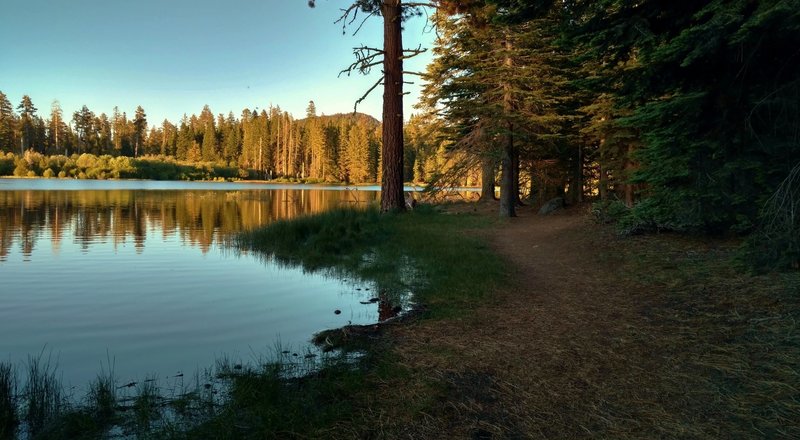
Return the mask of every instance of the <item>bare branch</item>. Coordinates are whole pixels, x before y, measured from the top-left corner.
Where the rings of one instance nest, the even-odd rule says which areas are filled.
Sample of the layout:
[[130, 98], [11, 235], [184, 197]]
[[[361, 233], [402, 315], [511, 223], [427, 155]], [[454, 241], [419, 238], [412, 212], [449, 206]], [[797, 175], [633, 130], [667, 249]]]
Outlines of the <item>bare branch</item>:
[[402, 52], [404, 55], [401, 56], [401, 59], [409, 59], [417, 56], [428, 51], [428, 49], [422, 49], [421, 45], [414, 49], [403, 49]]
[[369, 18], [376, 15], [374, 12], [370, 12], [361, 22], [352, 35], [355, 36], [362, 28], [366, 22]]
[[357, 112], [357, 106], [366, 99], [373, 90], [383, 83], [385, 76], [385, 74], [380, 77], [377, 82], [370, 87], [363, 96], [356, 101], [354, 105], [354, 113]]
[[[358, 6], [355, 2], [348, 7], [343, 9], [340, 9], [342, 12], [341, 16], [333, 24], [342, 24], [342, 30], [343, 34], [346, 34], [346, 27], [354, 22], [357, 17], [358, 13]], [[350, 17], [352, 13], [352, 18]]]
[[356, 61], [341, 71], [338, 76], [346, 73], [349, 76], [354, 70], [358, 70], [362, 74], [370, 74], [371, 68], [383, 63], [382, 58], [384, 51], [379, 49], [366, 46], [353, 48]]
[[419, 3], [414, 2], [410, 3], [403, 3], [404, 8], [417, 7], [434, 8], [434, 9], [438, 8], [438, 5], [434, 3]]

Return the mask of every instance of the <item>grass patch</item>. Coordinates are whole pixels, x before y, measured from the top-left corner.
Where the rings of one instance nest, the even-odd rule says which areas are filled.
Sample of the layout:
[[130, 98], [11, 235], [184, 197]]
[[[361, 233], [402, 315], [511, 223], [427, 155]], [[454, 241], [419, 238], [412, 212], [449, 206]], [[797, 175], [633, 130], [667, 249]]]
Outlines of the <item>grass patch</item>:
[[[617, 279], [622, 288], [639, 293], [636, 298], [644, 322], [630, 328], [626, 337], [650, 350], [655, 347], [664, 364], [652, 373], [656, 380], [630, 375], [630, 393], [649, 388], [657, 392], [662, 405], [660, 415], [631, 405], [625, 410], [638, 412], [637, 420], [644, 426], [668, 432], [685, 432], [690, 438], [721, 436], [732, 438], [798, 438], [800, 432], [795, 415], [800, 413], [798, 398], [800, 383], [797, 366], [800, 359], [800, 336], [797, 325], [800, 319], [800, 273], [753, 274], [738, 257], [740, 243], [736, 240], [700, 239], [666, 234], [658, 237], [644, 237], [620, 241], [607, 248], [606, 260], [618, 269]], [[630, 348], [630, 356], [648, 357]]]
[[0, 362], [0, 439], [12, 438], [18, 423], [18, 419], [16, 403], [17, 383], [16, 372], [14, 366], [8, 363]]
[[[450, 214], [432, 206], [421, 206], [411, 212], [403, 214], [381, 214], [373, 207], [363, 210], [343, 208], [321, 214], [273, 223], [261, 229], [242, 234], [235, 243], [242, 251], [258, 253], [270, 261], [349, 278], [359, 278], [375, 283], [381, 296], [413, 295], [413, 301], [425, 305], [425, 319], [444, 319], [470, 313], [494, 287], [505, 283], [508, 269], [475, 232], [492, 224], [496, 219], [483, 216]], [[434, 404], [442, 384], [422, 382], [412, 377], [413, 371], [393, 358], [389, 340], [372, 338], [367, 344], [357, 340], [343, 351], [332, 355], [310, 374], [291, 375], [281, 374], [280, 369], [285, 367], [278, 363], [254, 374], [250, 371], [232, 377], [229, 402], [217, 417], [192, 431], [190, 438], [323, 438], [350, 432], [355, 439], [363, 433], [363, 427], [375, 422], [371, 405], [381, 384], [411, 381], [423, 394], [407, 401], [397, 401], [395, 411], [405, 414], [419, 414]], [[354, 360], [347, 352], [354, 349], [361, 350], [361, 355]]]
[[46, 426], [55, 420], [64, 407], [65, 399], [61, 382], [56, 375], [57, 365], [53, 364], [48, 356], [45, 360], [43, 353], [36, 357], [28, 356], [26, 385], [23, 390], [23, 394], [25, 401], [23, 419], [30, 433], [37, 434], [44, 430]]
[[[28, 360], [28, 380], [19, 398], [16, 392], [16, 379], [12, 366], [0, 365], [0, 429], [34, 438], [63, 439], [96, 438], [119, 435], [135, 438], [174, 439], [319, 438], [338, 436], [358, 437], [361, 428], [374, 420], [369, 406], [382, 383], [413, 380], [413, 371], [394, 359], [387, 340], [381, 339], [327, 354], [314, 350], [294, 352], [276, 345], [273, 355], [244, 364], [223, 358], [184, 387], [182, 377], [171, 389], [152, 377], [138, 383], [119, 384], [111, 367], [90, 384], [82, 406], [68, 402], [55, 375], [55, 367], [41, 357]], [[425, 305], [427, 320], [466, 314], [496, 285], [504, 282], [506, 273], [503, 264], [472, 231], [491, 225], [494, 219], [469, 215], [446, 214], [425, 205], [408, 214], [379, 214], [376, 209], [343, 209], [282, 222], [241, 235], [236, 243], [243, 252], [253, 252], [282, 264], [300, 266], [309, 271], [322, 271], [350, 279], [357, 278], [374, 283], [381, 297], [401, 297], [412, 293], [414, 301]], [[424, 398], [398, 403], [404, 414], [419, 414], [435, 401], [440, 385], [423, 382]]]
[[421, 205], [411, 212], [403, 214], [379, 214], [375, 207], [362, 210], [343, 208], [317, 215], [276, 222], [261, 229], [242, 234], [236, 244], [241, 249], [259, 252], [265, 257], [286, 265], [300, 266], [309, 271], [328, 271], [344, 276], [352, 276], [375, 282], [381, 292], [392, 295], [399, 295], [411, 292], [416, 302], [424, 304], [430, 317], [452, 316], [470, 309], [494, 287], [503, 283], [508, 273], [507, 268], [499, 258], [492, 253], [484, 241], [470, 232], [489, 226], [493, 220], [484, 216], [448, 214], [433, 206]]

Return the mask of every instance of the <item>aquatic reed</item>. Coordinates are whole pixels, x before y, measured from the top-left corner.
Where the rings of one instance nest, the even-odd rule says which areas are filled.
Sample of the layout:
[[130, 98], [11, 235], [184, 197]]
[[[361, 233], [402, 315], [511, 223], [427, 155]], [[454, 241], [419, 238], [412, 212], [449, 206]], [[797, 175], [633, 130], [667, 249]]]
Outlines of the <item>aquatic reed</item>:
[[16, 401], [17, 391], [17, 381], [15, 367], [11, 363], [0, 362], [0, 439], [8, 439], [13, 438], [15, 432], [18, 424], [17, 405]]

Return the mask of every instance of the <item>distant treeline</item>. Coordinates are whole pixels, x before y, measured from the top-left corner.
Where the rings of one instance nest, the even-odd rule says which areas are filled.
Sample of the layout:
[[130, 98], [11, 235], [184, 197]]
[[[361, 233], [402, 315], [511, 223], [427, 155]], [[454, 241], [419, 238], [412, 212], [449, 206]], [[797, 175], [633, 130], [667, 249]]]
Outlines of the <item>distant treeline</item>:
[[[207, 105], [198, 115], [184, 116], [177, 125], [167, 120], [151, 126], [141, 105], [136, 109], [132, 118], [115, 107], [110, 117], [104, 113], [96, 114], [85, 106], [70, 117], [64, 115], [58, 101], [52, 102], [49, 118], [43, 118], [28, 96], [24, 96], [15, 110], [6, 95], [0, 92], [0, 152], [16, 154], [19, 160], [24, 154], [27, 165], [15, 160], [10, 172], [8, 156], [0, 168], [0, 175], [34, 176], [57, 177], [64, 171], [62, 177], [171, 179], [250, 178], [301, 181], [363, 183], [380, 181], [379, 171], [381, 143], [380, 122], [365, 114], [318, 115], [313, 101], [309, 102], [305, 119], [297, 119], [277, 106], [261, 111], [245, 109], [238, 118], [232, 113], [214, 115]], [[444, 162], [433, 157], [444, 153], [431, 135], [423, 141], [416, 128], [410, 127], [406, 150], [405, 180], [427, 181]], [[87, 154], [97, 159], [84, 159], [88, 166], [81, 166], [73, 156]], [[42, 164], [42, 155], [47, 156], [47, 164]]]
[[60, 155], [46, 156], [28, 149], [22, 157], [9, 152], [0, 158], [0, 176], [60, 178], [93, 179], [127, 179], [170, 180], [237, 180], [259, 178], [255, 170], [247, 170], [221, 163], [207, 162], [193, 162], [179, 161], [172, 157], [164, 156], [143, 156], [136, 159], [124, 156], [115, 157], [108, 155], [97, 156], [89, 153], [75, 154], [68, 156]]

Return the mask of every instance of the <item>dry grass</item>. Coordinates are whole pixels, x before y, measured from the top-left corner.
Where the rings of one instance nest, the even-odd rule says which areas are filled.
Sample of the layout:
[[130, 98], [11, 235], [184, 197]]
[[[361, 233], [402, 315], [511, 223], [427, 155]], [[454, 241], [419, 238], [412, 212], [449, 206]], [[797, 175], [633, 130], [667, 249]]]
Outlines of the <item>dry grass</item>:
[[800, 294], [800, 278], [797, 274], [760, 276], [743, 275], [732, 266], [733, 243], [658, 236], [624, 239], [576, 214], [540, 217], [524, 210], [519, 218], [499, 225], [489, 237], [497, 252], [512, 261], [518, 270], [515, 287], [503, 289], [473, 313], [443, 320], [428, 320], [390, 329], [394, 360], [407, 374], [379, 380], [379, 393], [362, 397], [362, 419], [339, 424], [332, 435], [389, 438], [800, 438]]

